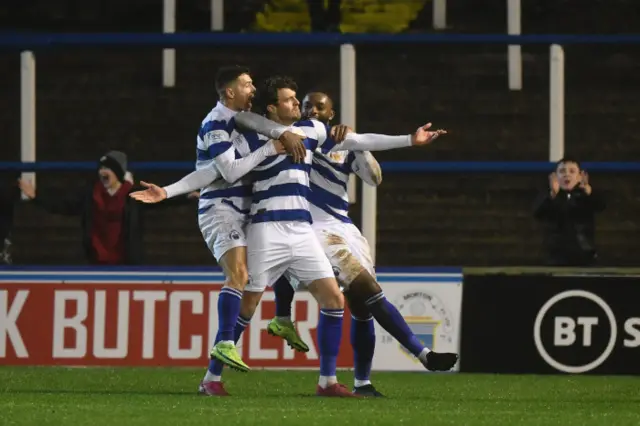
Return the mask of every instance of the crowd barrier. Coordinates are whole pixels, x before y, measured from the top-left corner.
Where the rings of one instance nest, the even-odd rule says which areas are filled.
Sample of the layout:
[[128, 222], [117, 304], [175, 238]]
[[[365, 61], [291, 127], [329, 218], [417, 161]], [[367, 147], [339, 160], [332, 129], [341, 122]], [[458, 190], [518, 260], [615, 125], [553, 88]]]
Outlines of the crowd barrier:
[[[460, 352], [460, 364], [453, 370], [468, 373], [546, 374], [568, 373], [639, 375], [640, 337], [640, 269], [498, 269], [426, 268], [381, 270], [377, 276], [387, 298], [396, 305], [413, 331], [425, 344], [437, 351]], [[0, 270], [0, 363], [5, 365], [122, 366], [204, 366], [217, 328], [217, 301], [224, 278], [219, 271], [211, 269], [143, 268], [130, 269], [86, 268], [45, 268], [14, 267]], [[275, 314], [274, 293], [267, 291], [239, 345], [243, 357], [252, 368], [281, 369], [315, 369], [318, 365], [318, 349], [315, 341], [319, 309], [314, 299], [304, 291], [296, 294], [292, 313], [302, 338], [311, 344], [307, 354], [295, 353], [277, 338], [267, 335], [266, 324]], [[373, 371], [425, 371], [423, 367], [387, 333], [376, 324], [376, 349]], [[352, 368], [353, 355], [349, 342], [350, 316], [346, 314], [338, 366], [343, 369]]]
[[[49, 269], [0, 269], [0, 363], [10, 365], [123, 366], [204, 366], [218, 325], [216, 305], [224, 277], [218, 271], [174, 269], [161, 270]], [[406, 271], [380, 272], [379, 281], [388, 299], [394, 303], [405, 317], [416, 335], [428, 345], [443, 351], [457, 351], [460, 316], [462, 274], [459, 270], [415, 272]], [[292, 313], [302, 338], [310, 344], [310, 351], [305, 354], [295, 353], [281, 340], [266, 334], [266, 324], [275, 314], [274, 293], [267, 291], [239, 345], [240, 350], [246, 362], [253, 368], [318, 368], [318, 351], [315, 340], [319, 309], [314, 299], [306, 292], [297, 293]], [[376, 354], [373, 363], [373, 370], [408, 371], [425, 371], [422, 366], [384, 331], [377, 327]], [[349, 369], [354, 361], [349, 341], [350, 315], [346, 315], [338, 367]]]

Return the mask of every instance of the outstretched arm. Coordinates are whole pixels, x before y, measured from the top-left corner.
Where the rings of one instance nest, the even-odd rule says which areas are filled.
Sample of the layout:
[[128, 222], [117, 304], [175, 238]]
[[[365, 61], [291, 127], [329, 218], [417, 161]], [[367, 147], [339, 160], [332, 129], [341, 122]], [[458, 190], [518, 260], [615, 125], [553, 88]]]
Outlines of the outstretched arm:
[[295, 125], [302, 128], [309, 138], [317, 141], [317, 146], [325, 153], [333, 151], [378, 151], [412, 146], [413, 145], [426, 145], [432, 142], [441, 135], [448, 133], [444, 130], [430, 131], [431, 122], [417, 129], [413, 135], [408, 135], [394, 136], [378, 134], [358, 134], [354, 132], [348, 132], [343, 141], [340, 141], [341, 137], [337, 137], [340, 128], [345, 128], [341, 125], [330, 128], [316, 120], [309, 120], [296, 123]]
[[[132, 192], [130, 196], [139, 201], [146, 203], [155, 203], [195, 191], [199, 190], [207, 186], [222, 176], [226, 180], [230, 182], [234, 182], [242, 177], [254, 168], [270, 155], [275, 155], [283, 151], [282, 149], [276, 149], [275, 142], [266, 144], [262, 147], [246, 157], [237, 160], [228, 158], [228, 154], [224, 153], [218, 156], [219, 160], [215, 162], [216, 168], [212, 165], [195, 171], [185, 176], [178, 181], [164, 187], [160, 187], [154, 184], [141, 181], [140, 184], [148, 189]], [[235, 158], [235, 150], [231, 149], [227, 151]]]
[[349, 151], [377, 151], [408, 147], [412, 146], [412, 140], [411, 135], [405, 135], [395, 136], [380, 134], [375, 134], [371, 133], [367, 134], [360, 134], [353, 132], [348, 134], [344, 141], [341, 143], [337, 143], [330, 147], [330, 151], [348, 150]]
[[[218, 170], [214, 167], [207, 167], [195, 171], [185, 176], [180, 180], [162, 188], [165, 191], [167, 199], [193, 192], [205, 187], [220, 177]], [[149, 187], [146, 183], [140, 182], [145, 186]]]
[[132, 192], [128, 195], [132, 198], [144, 203], [153, 204], [198, 190], [209, 185], [212, 182], [218, 179], [220, 175], [214, 167], [207, 167], [193, 172], [174, 183], [164, 187], [160, 187], [152, 183], [140, 181], [140, 184], [147, 189]]
[[[448, 133], [444, 130], [430, 131], [431, 122], [417, 129], [415, 133], [411, 135], [394, 136], [370, 133], [366, 134], [360, 134], [353, 132], [348, 133], [344, 141], [340, 143], [335, 142], [324, 143], [323, 148], [324, 152], [341, 150], [358, 151], [378, 151], [406, 147], [413, 146], [426, 145], [431, 143], [441, 135]], [[334, 128], [332, 128], [328, 140], [331, 142]]]

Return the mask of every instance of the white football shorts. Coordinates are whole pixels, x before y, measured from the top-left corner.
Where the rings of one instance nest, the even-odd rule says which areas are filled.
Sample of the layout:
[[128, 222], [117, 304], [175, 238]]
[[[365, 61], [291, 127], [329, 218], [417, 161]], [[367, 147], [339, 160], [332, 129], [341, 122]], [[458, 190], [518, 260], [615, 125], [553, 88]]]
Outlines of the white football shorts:
[[218, 262], [227, 251], [236, 247], [247, 247], [247, 241], [245, 233], [246, 227], [246, 216], [238, 214], [233, 214], [225, 212], [219, 212], [215, 213], [211, 208], [212, 214], [203, 213], [199, 215], [199, 226], [205, 242]]
[[[375, 270], [368, 242], [357, 227], [350, 223], [344, 223], [336, 220], [328, 222], [315, 222], [312, 226], [318, 240], [323, 248], [325, 255], [331, 263], [334, 274], [341, 288], [348, 287], [364, 268], [375, 278]], [[296, 291], [304, 289], [304, 286], [295, 280], [290, 281]]]
[[283, 275], [291, 281], [299, 282], [306, 286], [315, 280], [334, 277], [332, 267], [313, 229], [309, 223], [289, 221], [291, 222], [272, 222], [250, 223], [247, 227], [247, 262], [249, 282], [244, 291], [261, 292], [271, 286]]

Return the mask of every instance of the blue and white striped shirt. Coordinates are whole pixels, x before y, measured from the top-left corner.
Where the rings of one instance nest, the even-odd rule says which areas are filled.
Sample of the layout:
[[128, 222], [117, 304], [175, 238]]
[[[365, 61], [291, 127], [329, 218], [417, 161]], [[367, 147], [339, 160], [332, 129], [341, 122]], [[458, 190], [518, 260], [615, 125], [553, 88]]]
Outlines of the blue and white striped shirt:
[[[251, 177], [253, 181], [253, 193], [250, 213], [252, 223], [279, 221], [301, 221], [312, 223], [312, 218], [309, 210], [310, 182], [310, 175], [313, 153], [317, 150], [328, 152], [335, 146], [335, 142], [328, 136], [328, 129], [324, 124], [316, 120], [306, 120], [295, 123], [293, 127], [298, 127], [307, 137], [303, 142], [307, 149], [305, 158], [303, 163], [293, 163], [290, 156], [278, 155], [269, 157], [253, 170]], [[247, 143], [249, 150], [253, 152], [261, 147], [269, 139], [254, 132], [245, 132], [241, 134]]]
[[[235, 112], [219, 102], [216, 106], [203, 120], [197, 138], [197, 155], [196, 170], [215, 166], [215, 159], [222, 155], [229, 155], [230, 149], [235, 154], [235, 158], [241, 158], [241, 153], [247, 155], [249, 153], [236, 150], [237, 133], [234, 120]], [[209, 213], [214, 206], [216, 211], [223, 211], [228, 214], [239, 216], [239, 219], [244, 219], [249, 212], [251, 201], [251, 185], [247, 179], [240, 179], [234, 183], [230, 183], [222, 179], [218, 179], [201, 190], [198, 214]]]
[[311, 210], [314, 221], [338, 220], [345, 223], [353, 223], [348, 215], [349, 201], [347, 188], [349, 176], [353, 171], [353, 164], [355, 160], [355, 152], [343, 151], [335, 151], [324, 153], [319, 150], [313, 153], [313, 160], [310, 175], [310, 184], [311, 192], [308, 199], [312, 205]]

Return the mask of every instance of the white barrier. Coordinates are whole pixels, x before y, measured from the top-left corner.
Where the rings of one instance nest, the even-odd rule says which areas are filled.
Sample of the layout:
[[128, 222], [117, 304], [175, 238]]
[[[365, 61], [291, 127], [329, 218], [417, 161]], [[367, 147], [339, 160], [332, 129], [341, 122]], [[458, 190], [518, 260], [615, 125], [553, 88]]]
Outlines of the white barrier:
[[[345, 124], [355, 129], [356, 127], [356, 56], [355, 47], [350, 44], [340, 45], [340, 120], [341, 124]], [[354, 175], [351, 175], [348, 183], [348, 195], [350, 203], [355, 203], [357, 198], [356, 189], [356, 179]]]
[[211, 29], [214, 31], [224, 31], [224, 0], [211, 0]]
[[[522, 90], [522, 60], [521, 45], [508, 45], [508, 70], [509, 90]], [[521, 0], [508, 0], [507, 8], [508, 22], [508, 35], [521, 35]]]
[[432, 14], [433, 22], [433, 29], [446, 29], [446, 0], [433, 0], [433, 10]]
[[565, 62], [563, 46], [555, 45], [550, 46], [550, 84], [549, 88], [550, 92], [549, 117], [550, 121], [549, 160], [553, 162], [560, 160], [564, 155], [565, 142], [564, 138], [565, 134], [564, 128], [565, 108], [564, 102], [565, 88], [564, 82], [565, 72], [564, 62]]
[[[176, 54], [175, 49], [163, 49], [163, 57], [162, 78], [164, 87], [174, 87], [176, 79], [176, 67], [175, 56]], [[163, 0], [163, 33], [174, 33], [176, 28], [176, 0]]]
[[[29, 51], [25, 51], [21, 53], [20, 63], [21, 69], [21, 138], [21, 162], [32, 162], [36, 160], [36, 77], [35, 58], [33, 52]], [[31, 182], [35, 188], [36, 182], [36, 176], [34, 172], [22, 172], [21, 178]], [[23, 200], [28, 198], [23, 194], [22, 195]]]

